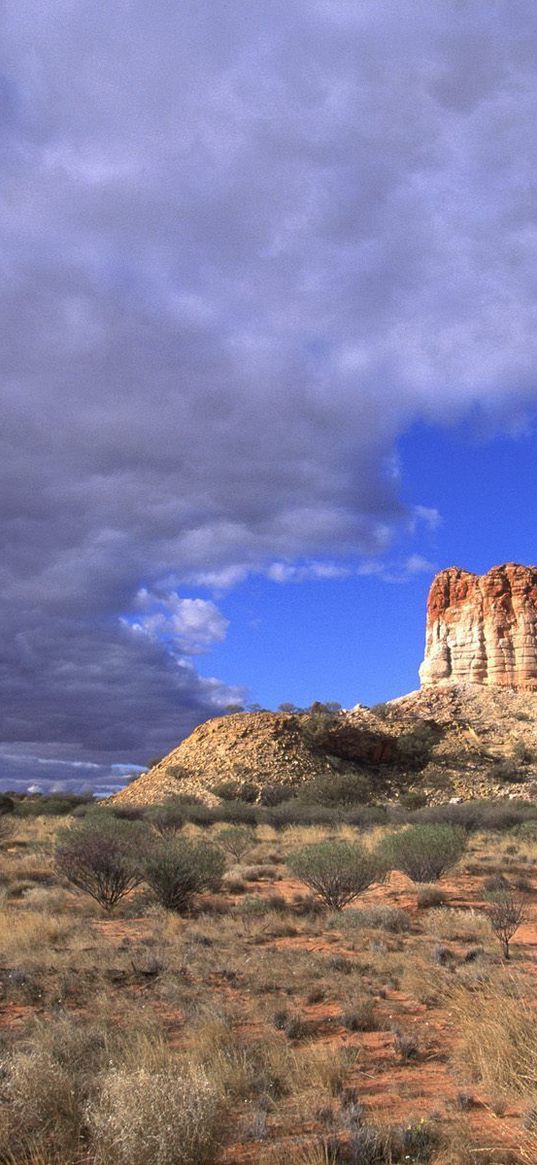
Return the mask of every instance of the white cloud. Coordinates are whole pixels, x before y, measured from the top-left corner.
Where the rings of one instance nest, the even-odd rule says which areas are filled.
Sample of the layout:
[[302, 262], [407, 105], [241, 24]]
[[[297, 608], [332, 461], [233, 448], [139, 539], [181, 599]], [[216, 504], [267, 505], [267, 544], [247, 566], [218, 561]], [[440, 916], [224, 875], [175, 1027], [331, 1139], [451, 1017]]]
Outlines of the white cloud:
[[164, 596], [155, 595], [144, 588], [138, 592], [135, 606], [146, 613], [132, 621], [122, 620], [135, 633], [141, 633], [156, 641], [166, 645], [171, 651], [191, 656], [207, 652], [217, 643], [222, 642], [225, 638], [229, 623], [212, 601], [196, 598], [182, 598], [176, 593], [170, 593]]
[[424, 573], [434, 573], [436, 569], [435, 565], [422, 555], [414, 553], [408, 557], [404, 563], [404, 569], [408, 575], [413, 575]]

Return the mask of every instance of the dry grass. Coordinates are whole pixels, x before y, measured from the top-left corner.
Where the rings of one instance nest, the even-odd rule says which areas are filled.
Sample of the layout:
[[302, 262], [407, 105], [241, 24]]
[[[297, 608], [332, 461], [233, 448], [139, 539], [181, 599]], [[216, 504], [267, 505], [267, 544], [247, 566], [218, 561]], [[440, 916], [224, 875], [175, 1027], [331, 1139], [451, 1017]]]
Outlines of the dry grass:
[[521, 980], [512, 976], [498, 974], [482, 977], [473, 991], [458, 987], [453, 990], [450, 999], [451, 1009], [462, 1037], [458, 1058], [460, 1064], [470, 1075], [471, 1079], [483, 1083], [490, 1093], [512, 1094], [532, 1097], [537, 1095], [537, 1010], [534, 997], [528, 996], [527, 988]]
[[0, 944], [4, 959], [8, 962], [24, 960], [33, 962], [42, 961], [45, 953], [50, 949], [65, 943], [76, 928], [76, 921], [72, 917], [51, 915], [47, 912], [30, 909], [18, 910], [4, 908], [0, 912]]
[[222, 1131], [222, 1097], [215, 1084], [204, 1071], [198, 1068], [174, 1066], [160, 1072], [150, 1072], [143, 1068], [131, 1071], [116, 1070], [106, 1073], [100, 1082], [99, 1095], [89, 1110], [89, 1122], [96, 1162], [101, 1165], [206, 1165], [216, 1159]]
[[429, 911], [422, 921], [423, 930], [436, 938], [449, 941], [484, 942], [491, 939], [491, 930], [489, 921], [485, 913], [472, 909], [460, 909], [441, 907]]

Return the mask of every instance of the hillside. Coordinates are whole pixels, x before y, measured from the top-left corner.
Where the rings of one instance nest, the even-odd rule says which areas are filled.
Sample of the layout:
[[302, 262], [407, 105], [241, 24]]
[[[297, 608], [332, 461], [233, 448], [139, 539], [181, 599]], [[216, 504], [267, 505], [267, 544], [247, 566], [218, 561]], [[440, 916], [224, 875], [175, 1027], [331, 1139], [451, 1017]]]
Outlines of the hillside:
[[392, 797], [413, 787], [422, 790], [431, 800], [446, 800], [454, 796], [471, 797], [519, 794], [537, 779], [537, 700], [536, 693], [475, 685], [425, 688], [371, 710], [361, 707], [334, 715], [259, 712], [236, 714], [207, 721], [149, 771], [113, 797], [119, 803], [150, 804], [178, 794], [197, 797], [212, 805], [219, 800], [213, 789], [232, 781], [237, 793], [258, 799], [268, 787], [283, 786], [281, 794], [292, 796], [300, 787], [328, 775], [360, 773], [369, 779], [372, 799]]

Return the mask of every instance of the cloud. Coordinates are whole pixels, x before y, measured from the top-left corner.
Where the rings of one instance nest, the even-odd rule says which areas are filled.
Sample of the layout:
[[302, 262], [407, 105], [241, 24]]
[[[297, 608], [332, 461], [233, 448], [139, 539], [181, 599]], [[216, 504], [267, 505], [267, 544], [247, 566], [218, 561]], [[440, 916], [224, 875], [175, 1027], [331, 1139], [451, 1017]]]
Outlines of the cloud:
[[0, 223], [3, 423], [1, 432], [3, 667], [0, 677], [5, 741], [63, 742], [115, 760], [144, 757], [233, 698], [234, 684], [200, 677], [189, 658], [219, 638], [217, 616], [187, 597], [138, 613], [139, 635], [122, 622], [143, 586], [152, 595], [180, 594], [187, 582], [224, 589], [258, 570], [295, 579], [320, 569], [344, 571], [388, 554], [395, 536], [412, 535], [417, 520], [438, 522], [427, 497], [413, 510], [402, 502], [395, 443], [413, 421], [447, 424], [465, 414], [513, 432], [520, 430], [537, 398], [536, 229], [531, 142], [537, 114], [536, 66], [530, 49], [537, 31], [537, 10], [528, 0], [457, 2], [310, 0], [188, 4], [59, 0], [54, 6], [5, 0], [0, 17], [0, 146], [3, 174]]
[[419, 554], [414, 553], [407, 558], [404, 564], [404, 568], [407, 574], [414, 575], [424, 573], [433, 573], [437, 569], [434, 563], [433, 563], [423, 556]]
[[162, 597], [149, 592], [146, 588], [142, 588], [136, 596], [135, 605], [143, 614], [133, 620], [122, 619], [123, 624], [134, 634], [144, 634], [154, 641], [165, 645], [172, 654], [196, 655], [209, 651], [216, 643], [224, 641], [229, 623], [212, 601], [200, 599], [182, 598], [176, 593], [170, 593]]

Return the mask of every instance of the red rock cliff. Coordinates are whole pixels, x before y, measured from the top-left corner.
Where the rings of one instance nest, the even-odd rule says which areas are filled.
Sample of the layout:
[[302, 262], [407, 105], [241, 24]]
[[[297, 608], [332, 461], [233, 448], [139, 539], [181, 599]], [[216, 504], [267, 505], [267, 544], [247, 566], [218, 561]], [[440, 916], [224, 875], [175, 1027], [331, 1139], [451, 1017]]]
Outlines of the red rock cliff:
[[486, 574], [481, 576], [453, 567], [440, 572], [433, 581], [428, 600], [425, 657], [420, 669], [421, 685], [442, 685], [462, 683], [508, 686], [515, 688], [537, 690], [537, 567], [509, 563], [492, 569]]

